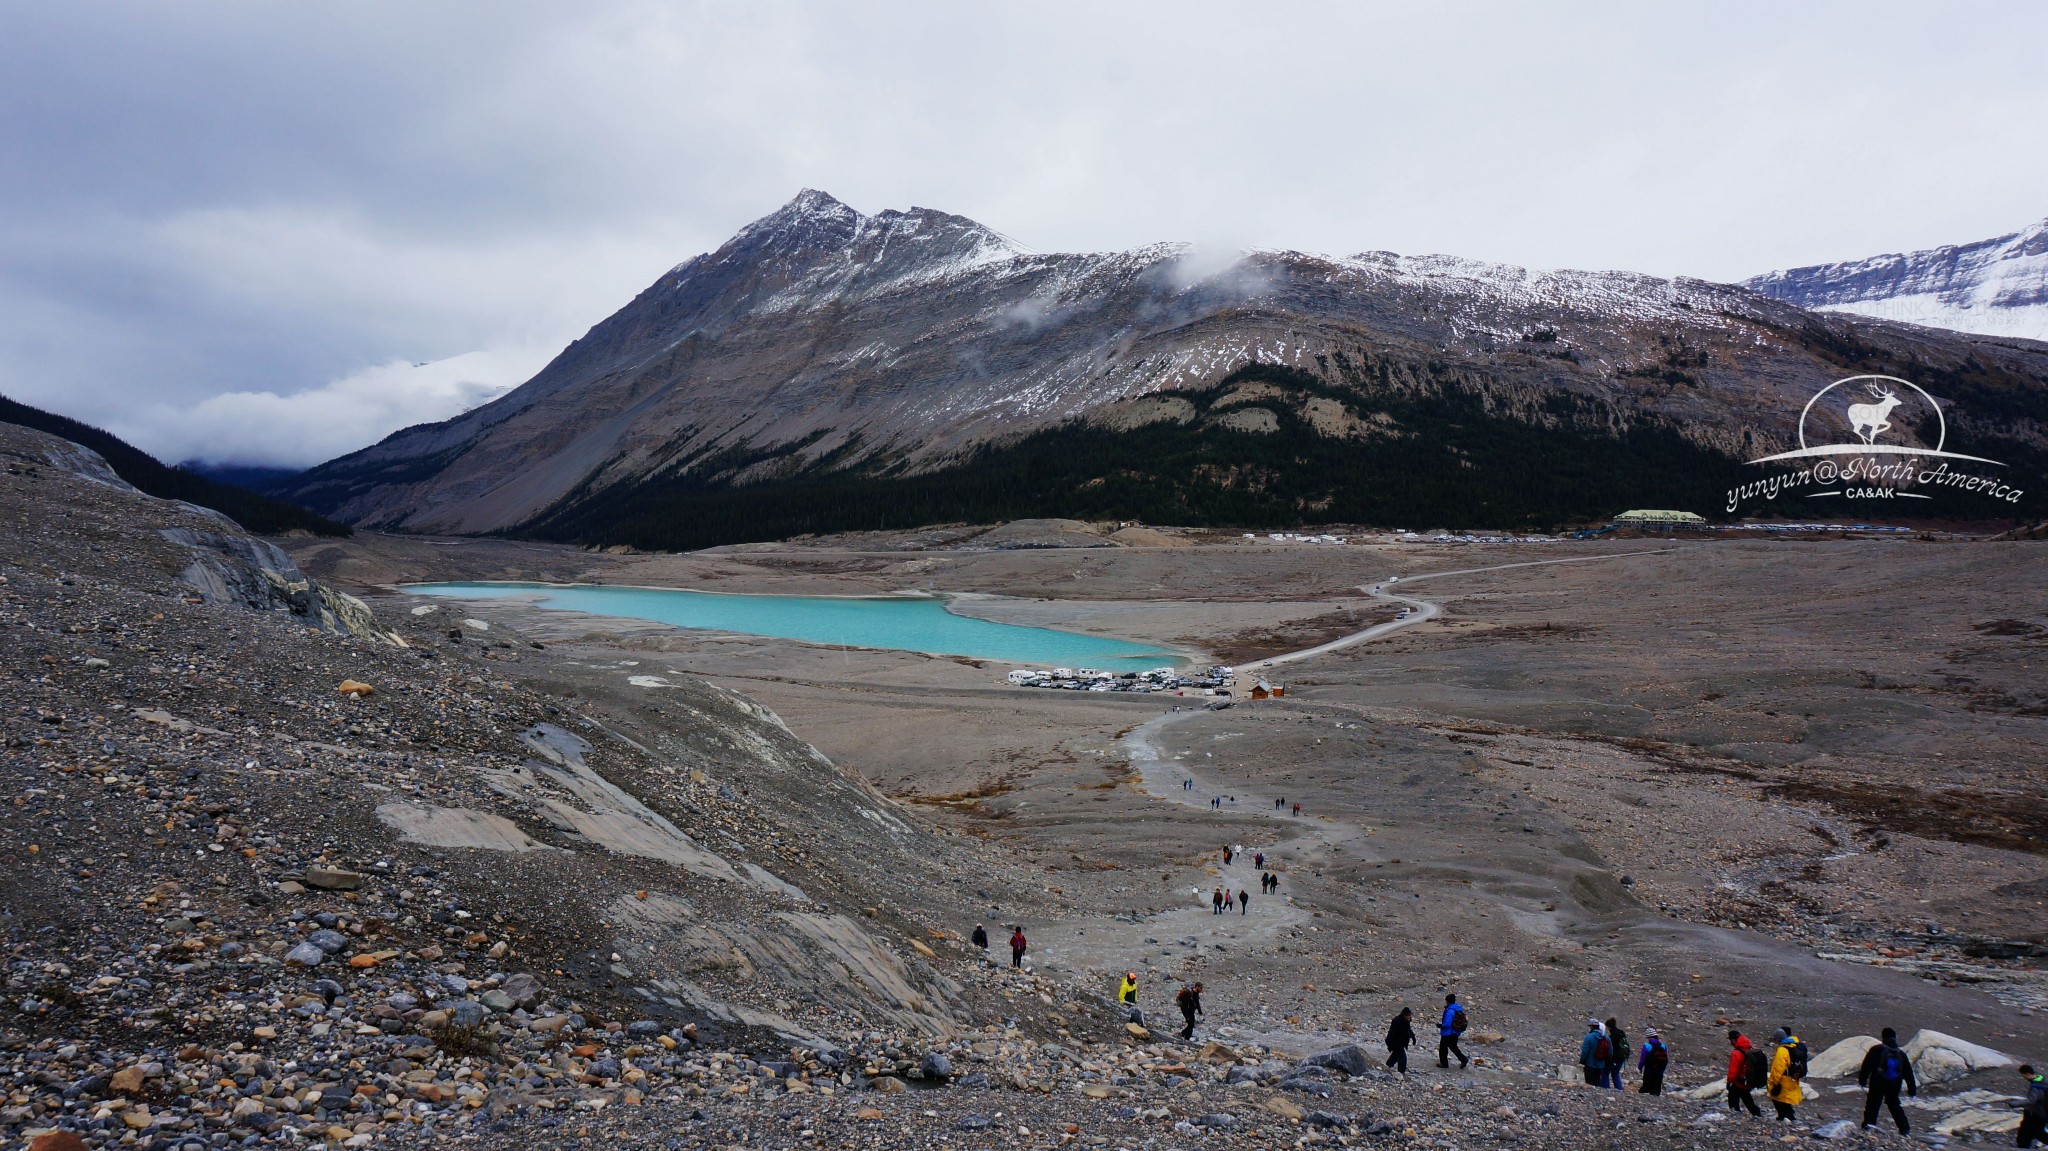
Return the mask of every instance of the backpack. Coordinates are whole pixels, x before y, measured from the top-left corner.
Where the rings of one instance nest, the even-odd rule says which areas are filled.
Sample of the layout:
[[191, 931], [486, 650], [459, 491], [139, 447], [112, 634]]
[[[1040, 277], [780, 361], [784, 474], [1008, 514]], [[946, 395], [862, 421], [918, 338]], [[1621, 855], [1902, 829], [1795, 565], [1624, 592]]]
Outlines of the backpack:
[[1461, 1005], [1454, 1010], [1451, 1019], [1451, 1029], [1457, 1033], [1462, 1033], [1467, 1029], [1468, 1023], [1466, 1013]]
[[1593, 1055], [1594, 1065], [1603, 1066], [1611, 1062], [1613, 1053], [1609, 1039], [1603, 1036], [1596, 1043]]
[[1882, 1055], [1875, 1069], [1877, 1078], [1889, 1082], [1896, 1082], [1903, 1079], [1905, 1073], [1906, 1059], [1903, 1051], [1889, 1046], [1881, 1048]]
[[1659, 1041], [1653, 1039], [1645, 1056], [1644, 1063], [1645, 1070], [1661, 1072], [1668, 1066], [1669, 1060], [1668, 1049]]
[[1763, 1087], [1767, 1084], [1769, 1059], [1762, 1050], [1752, 1047], [1745, 1052], [1743, 1063], [1743, 1082], [1745, 1087], [1751, 1089]]
[[1790, 1047], [1786, 1076], [1795, 1080], [1802, 1080], [1806, 1077], [1808, 1068], [1808, 1050], [1803, 1041], [1795, 1041]]

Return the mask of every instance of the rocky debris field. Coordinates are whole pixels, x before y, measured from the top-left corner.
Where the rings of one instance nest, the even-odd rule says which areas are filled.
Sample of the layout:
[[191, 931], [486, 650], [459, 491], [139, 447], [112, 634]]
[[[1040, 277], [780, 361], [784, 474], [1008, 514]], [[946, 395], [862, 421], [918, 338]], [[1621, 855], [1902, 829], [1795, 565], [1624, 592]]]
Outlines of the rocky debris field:
[[[1831, 1133], [1857, 1100], [1829, 1089], [1795, 1126], [1724, 1117], [1716, 1101], [1597, 1092], [1482, 1056], [1471, 1069], [1393, 1077], [1355, 1047], [1301, 1060], [1316, 1042], [1181, 1043], [1129, 1023], [1080, 973], [1007, 969], [959, 940], [960, 925], [1059, 895], [1036, 853], [929, 823], [835, 765], [748, 697], [677, 675], [634, 686], [622, 671], [570, 660], [507, 625], [385, 598], [369, 607], [308, 579], [266, 543], [234, 533], [209, 514], [111, 484], [62, 441], [0, 425], [0, 765], [11, 797], [0, 808], [0, 947], [0, 1147], [182, 1151], [228, 1146], [741, 1147], [1431, 1147], [1739, 1146]], [[1994, 1092], [1943, 1096], [1914, 1113], [1928, 1132], [1995, 1133], [2005, 1116]]]
[[[500, 1085], [569, 1107], [602, 1087], [618, 1102], [765, 1051], [842, 1061], [872, 1034], [923, 1053], [960, 1027], [1019, 1017], [1014, 992], [946, 975], [959, 953], [940, 925], [960, 918], [947, 895], [973, 882], [972, 900], [1003, 896], [1006, 880], [975, 848], [916, 826], [745, 698], [690, 681], [616, 700], [546, 677], [546, 649], [476, 622], [409, 613], [359, 629], [278, 598], [210, 595], [219, 586], [269, 586], [262, 541], [232, 538], [212, 517], [52, 463], [61, 441], [0, 426], [0, 635], [0, 761], [12, 799], [0, 809], [0, 846], [15, 863], [0, 878], [0, 942], [8, 954], [0, 1046], [10, 1067], [0, 1131], [17, 1136], [72, 1131], [92, 1144], [162, 1146], [291, 1137], [367, 1142], [473, 1115]], [[1107, 1035], [1116, 1024], [1034, 991], [1019, 1025], [1048, 1040]], [[323, 589], [302, 583], [299, 603], [317, 602]], [[1071, 1027], [1046, 1018], [1066, 1005]]]

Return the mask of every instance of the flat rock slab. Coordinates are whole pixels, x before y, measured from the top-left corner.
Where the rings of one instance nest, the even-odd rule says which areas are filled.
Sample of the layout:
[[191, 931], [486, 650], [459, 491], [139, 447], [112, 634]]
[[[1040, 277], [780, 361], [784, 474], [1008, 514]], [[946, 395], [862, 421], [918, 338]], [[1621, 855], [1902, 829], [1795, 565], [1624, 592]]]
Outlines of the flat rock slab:
[[306, 869], [302, 881], [306, 886], [326, 890], [355, 890], [361, 887], [364, 877], [361, 873], [339, 869], [323, 867], [311, 867]]
[[378, 818], [407, 841], [444, 848], [471, 848], [523, 852], [554, 849], [531, 838], [513, 821], [500, 815], [461, 808], [450, 808], [400, 801], [386, 803], [375, 809]]

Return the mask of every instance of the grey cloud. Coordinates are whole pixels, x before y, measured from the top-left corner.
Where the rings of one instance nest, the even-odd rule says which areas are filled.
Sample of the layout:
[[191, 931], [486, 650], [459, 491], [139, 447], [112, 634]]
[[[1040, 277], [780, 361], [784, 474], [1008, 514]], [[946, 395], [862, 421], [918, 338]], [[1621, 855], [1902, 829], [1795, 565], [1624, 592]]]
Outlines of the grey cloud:
[[[1869, 5], [1491, 6], [1040, 4], [1021, 6], [505, 2], [155, 5], [0, 2], [0, 391], [105, 425], [163, 454], [247, 454], [295, 464], [502, 387], [682, 259], [709, 248], [808, 184], [869, 210], [923, 203], [975, 218], [1040, 250], [1099, 250], [1190, 240], [1198, 253], [1274, 248], [1443, 252], [1541, 267], [1611, 267], [1732, 279], [1777, 267], [1976, 239], [2039, 219], [2048, 155], [2024, 136], [2048, 117], [2048, 9], [2014, 2], [1945, 9]], [[1256, 294], [1255, 268], [1227, 258], [1219, 268], [1177, 264], [1171, 291]], [[421, 361], [464, 363], [463, 381], [391, 367]], [[264, 422], [347, 435], [259, 434]]]

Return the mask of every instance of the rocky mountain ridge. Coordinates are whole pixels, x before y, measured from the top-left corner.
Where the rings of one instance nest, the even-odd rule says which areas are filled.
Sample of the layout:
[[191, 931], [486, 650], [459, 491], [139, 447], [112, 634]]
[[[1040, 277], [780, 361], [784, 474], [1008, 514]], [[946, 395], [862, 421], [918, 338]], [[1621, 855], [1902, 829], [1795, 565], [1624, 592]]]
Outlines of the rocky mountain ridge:
[[1978, 242], [1770, 272], [1744, 281], [1744, 286], [1761, 294], [1806, 308], [1853, 314], [1975, 333], [2048, 341], [2048, 219], [2021, 230]]
[[[873, 526], [916, 504], [925, 516], [1123, 514], [1197, 522], [1364, 519], [1381, 511], [1347, 504], [1347, 493], [1392, 479], [1397, 464], [1347, 458], [1309, 469], [1282, 495], [1262, 454], [1296, 459], [1316, 443], [1409, 442], [1398, 471], [1432, 480], [1476, 470], [1486, 482], [1418, 510], [1465, 523], [1578, 515], [1555, 500], [1504, 509], [1483, 493], [1516, 486], [1511, 462], [1477, 460], [1469, 443], [1538, 434], [1519, 450], [1543, 452], [1550, 437], [1603, 481], [1591, 500], [1686, 496], [1659, 478], [1675, 466], [1720, 467], [1788, 446], [1803, 401], [1828, 381], [1860, 370], [1905, 375], [1935, 387], [1972, 431], [2048, 451], [2048, 347], [1808, 312], [1740, 287], [1612, 272], [1539, 272], [1448, 257], [1254, 251], [1219, 267], [1185, 245], [1157, 245], [1119, 253], [1035, 253], [968, 219], [925, 209], [866, 215], [809, 190], [713, 252], [680, 264], [511, 394], [453, 420], [406, 430], [292, 479], [278, 494], [359, 525], [409, 531], [524, 533], [587, 541], [698, 545], [780, 531]], [[677, 520], [719, 521], [722, 493], [763, 494], [827, 481], [859, 489], [802, 501], [826, 514], [749, 511], [738, 522], [680, 540], [650, 538]], [[911, 492], [919, 477], [995, 475], [1011, 470], [1059, 473], [1056, 485], [1020, 478], [1035, 493], [962, 506], [950, 479], [933, 495]], [[1002, 455], [1048, 434], [1053, 463]], [[1070, 476], [1070, 460], [1114, 458], [1114, 469]], [[1218, 390], [1226, 380], [1260, 385], [1264, 396]], [[1163, 454], [1187, 459], [1167, 470], [1146, 461]], [[1161, 444], [1124, 452], [1135, 432]]]

